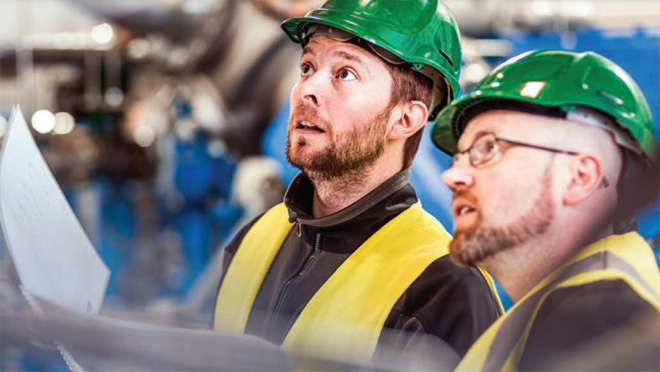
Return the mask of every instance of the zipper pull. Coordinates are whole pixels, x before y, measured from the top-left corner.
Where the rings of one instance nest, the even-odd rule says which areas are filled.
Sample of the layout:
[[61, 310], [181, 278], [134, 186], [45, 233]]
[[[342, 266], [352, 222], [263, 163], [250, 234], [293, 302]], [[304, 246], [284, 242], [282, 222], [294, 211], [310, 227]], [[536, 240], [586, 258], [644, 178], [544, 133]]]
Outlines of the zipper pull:
[[301, 225], [299, 222], [296, 222], [297, 226], [297, 233], [296, 231], [297, 237], [299, 237], [300, 238], [302, 234]]

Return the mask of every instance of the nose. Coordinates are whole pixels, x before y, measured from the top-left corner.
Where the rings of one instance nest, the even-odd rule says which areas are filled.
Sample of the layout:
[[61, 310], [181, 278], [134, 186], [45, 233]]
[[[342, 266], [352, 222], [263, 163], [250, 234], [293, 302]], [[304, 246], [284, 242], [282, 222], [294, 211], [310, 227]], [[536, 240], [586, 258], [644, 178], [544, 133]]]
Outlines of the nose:
[[310, 106], [317, 107], [323, 103], [324, 78], [325, 74], [321, 71], [319, 71], [307, 76], [301, 76], [294, 90], [294, 93], [297, 99]]
[[458, 161], [454, 163], [451, 167], [444, 172], [442, 176], [443, 181], [453, 193], [454, 192], [472, 187], [475, 181], [472, 167], [470, 166], [468, 156], [461, 156]]

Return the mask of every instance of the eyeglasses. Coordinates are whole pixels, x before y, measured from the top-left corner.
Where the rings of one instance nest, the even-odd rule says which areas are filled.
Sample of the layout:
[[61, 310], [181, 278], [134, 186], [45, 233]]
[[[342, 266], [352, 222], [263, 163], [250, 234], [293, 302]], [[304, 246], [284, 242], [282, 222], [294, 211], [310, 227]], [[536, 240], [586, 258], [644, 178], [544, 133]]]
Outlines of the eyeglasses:
[[[452, 156], [451, 162], [451, 166], [458, 162], [463, 155], [468, 154], [471, 165], [475, 167], [479, 167], [489, 163], [497, 162], [501, 159], [503, 152], [499, 144], [504, 143], [509, 145], [530, 148], [549, 152], [574, 156], [579, 154], [578, 152], [568, 151], [535, 145], [496, 137], [493, 133], [487, 133], [476, 139], [470, 147], [463, 151], [459, 151]], [[602, 183], [602, 187], [608, 187], [610, 182], [603, 176]]]

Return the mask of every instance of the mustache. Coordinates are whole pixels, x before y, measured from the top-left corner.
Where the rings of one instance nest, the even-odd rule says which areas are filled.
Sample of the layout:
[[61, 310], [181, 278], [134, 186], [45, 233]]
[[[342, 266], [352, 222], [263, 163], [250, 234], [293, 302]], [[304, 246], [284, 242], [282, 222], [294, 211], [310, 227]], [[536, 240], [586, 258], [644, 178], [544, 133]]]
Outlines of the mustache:
[[319, 116], [316, 110], [306, 105], [299, 104], [291, 109], [290, 118], [290, 124], [295, 124], [292, 122], [295, 117], [301, 116], [305, 118], [306, 120], [311, 122], [318, 126], [322, 126], [326, 130], [330, 129], [329, 122], [325, 120]]
[[472, 193], [468, 191], [464, 190], [458, 190], [454, 192], [453, 196], [453, 200], [460, 198], [464, 200], [474, 206], [478, 203], [478, 200], [476, 196]]

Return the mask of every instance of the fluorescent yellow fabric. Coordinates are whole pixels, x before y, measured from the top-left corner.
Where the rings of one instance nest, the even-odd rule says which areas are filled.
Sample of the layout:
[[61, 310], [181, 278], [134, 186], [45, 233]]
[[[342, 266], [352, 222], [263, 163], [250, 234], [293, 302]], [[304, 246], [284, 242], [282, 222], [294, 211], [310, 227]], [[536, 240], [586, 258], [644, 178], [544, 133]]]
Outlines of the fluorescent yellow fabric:
[[[643, 299], [660, 311], [660, 273], [651, 249], [641, 236], [636, 233], [630, 233], [623, 235], [612, 235], [593, 244], [583, 249], [565, 264], [547, 277], [514, 305], [510, 310], [489, 327], [469, 350], [455, 371], [483, 371], [495, 339], [500, 332], [507, 331], [501, 327], [516, 309], [536, 293], [548, 286], [559, 288], [582, 285], [604, 280], [623, 280]], [[635, 271], [634, 275], [623, 271], [604, 261], [600, 268], [579, 273], [557, 283], [553, 283], [569, 265], [576, 264], [597, 254], [601, 254], [605, 258], [615, 258], [623, 261]], [[535, 315], [545, 299], [552, 291], [551, 290], [540, 298], [534, 306], [534, 311], [513, 349], [509, 353], [501, 370], [506, 371], [514, 370], [521, 356], [528, 333]]]
[[216, 300], [216, 306], [213, 329], [231, 333], [243, 333], [245, 329], [249, 315], [259, 289], [273, 260], [294, 224], [288, 222], [288, 214], [286, 206], [282, 203], [271, 209], [260, 218], [247, 233], [229, 266]]
[[338, 355], [357, 360], [368, 359], [373, 353], [386, 318], [402, 294], [434, 260], [448, 253], [449, 235], [440, 224], [416, 203], [384, 226], [351, 255], [321, 288], [304, 309], [283, 343], [284, 348], [309, 355], [332, 357]]
[[[414, 280], [436, 259], [447, 254], [451, 237], [437, 220], [427, 213], [416, 203], [393, 219], [373, 235], [346, 260], [311, 299], [288, 334], [283, 344], [286, 349], [317, 356], [335, 356], [339, 355], [365, 360], [372, 356], [385, 320], [397, 301]], [[254, 300], [269, 267], [292, 226], [288, 221], [285, 206], [279, 205], [262, 217], [246, 235], [230, 265], [218, 295], [214, 329], [238, 333], [243, 332]]]

